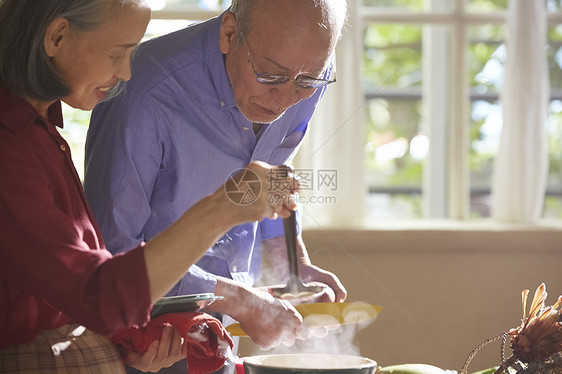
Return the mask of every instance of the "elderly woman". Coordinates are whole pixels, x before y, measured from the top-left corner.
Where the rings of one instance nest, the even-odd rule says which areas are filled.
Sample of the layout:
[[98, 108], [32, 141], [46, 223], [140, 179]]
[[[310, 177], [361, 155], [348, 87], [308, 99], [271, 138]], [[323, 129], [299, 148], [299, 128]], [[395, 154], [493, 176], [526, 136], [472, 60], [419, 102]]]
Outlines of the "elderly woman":
[[[295, 186], [293, 177], [271, 172], [276, 168], [262, 163], [251, 163], [248, 168], [261, 184], [262, 192], [251, 202], [237, 203], [229, 198], [229, 186], [238, 191], [245, 184], [231, 181], [192, 207], [174, 224], [152, 240], [122, 255], [113, 257], [105, 248], [72, 162], [68, 145], [58, 132], [56, 127], [62, 127], [61, 100], [76, 108], [90, 110], [120, 81], [130, 79], [130, 57], [144, 33], [150, 17], [150, 10], [142, 0], [0, 0], [0, 154], [0, 368], [9, 372], [34, 373], [118, 373], [124, 370], [118, 351], [107, 337], [130, 326], [146, 324], [152, 304], [166, 293], [201, 255], [232, 226], [266, 217], [287, 216], [295, 204], [268, 203], [268, 201], [287, 201], [291, 192], [285, 186]], [[130, 364], [143, 370], [157, 370], [180, 359], [185, 348], [173, 329], [167, 329], [144, 355], [130, 355]], [[286, 310], [296, 330], [302, 322], [296, 310]], [[284, 194], [286, 198], [268, 199], [274, 193]]]

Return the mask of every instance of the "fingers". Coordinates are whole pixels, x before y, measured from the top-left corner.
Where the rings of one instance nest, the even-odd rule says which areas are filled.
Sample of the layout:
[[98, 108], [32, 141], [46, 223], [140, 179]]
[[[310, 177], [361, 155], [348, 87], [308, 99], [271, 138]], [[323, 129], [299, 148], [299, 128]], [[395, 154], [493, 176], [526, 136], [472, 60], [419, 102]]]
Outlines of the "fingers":
[[283, 218], [287, 218], [291, 211], [297, 209], [298, 193], [300, 190], [300, 183], [294, 174], [293, 168], [287, 165], [283, 165], [273, 168], [271, 174], [277, 174], [280, 179], [276, 181], [276, 185], [286, 187], [280, 190], [274, 189], [270, 190], [270, 198], [280, 200], [281, 206], [278, 208], [282, 209], [277, 213]]
[[136, 352], [130, 352], [126, 357], [125, 361], [128, 365], [141, 371], [151, 371], [152, 363], [157, 352], [159, 347], [159, 341], [153, 341], [148, 347], [147, 351], [143, 354]]
[[285, 165], [279, 166], [265, 166], [261, 165], [267, 169], [264, 190], [267, 203], [276, 214], [284, 218], [288, 217], [291, 211], [295, 210], [297, 207], [297, 194], [300, 190], [300, 183], [295, 177], [291, 168]]
[[[229, 210], [235, 221], [243, 222], [260, 221], [265, 218], [275, 219], [279, 217], [286, 218], [298, 207], [298, 193], [301, 187], [299, 181], [291, 170], [285, 166], [272, 166], [266, 163], [258, 161], [252, 161], [245, 168], [238, 170], [227, 178], [223, 186], [215, 192], [217, 197], [222, 201], [226, 198]], [[236, 209], [230, 209], [232, 205], [236, 205]]]
[[182, 347], [183, 339], [177, 330], [171, 326], [165, 326], [162, 335], [158, 351], [156, 357], [154, 361], [159, 365], [163, 367], [168, 367], [183, 358], [182, 353]]
[[315, 338], [321, 339], [326, 337], [328, 335], [329, 331], [327, 328], [321, 327], [317, 327], [310, 329], [310, 335]]
[[330, 277], [326, 280], [327, 286], [328, 284], [330, 294], [334, 295], [332, 296], [335, 302], [344, 302], [347, 297], [347, 291], [341, 282], [334, 274], [330, 273], [329, 272]]
[[334, 291], [329, 287], [323, 284], [313, 282], [312, 284], [322, 285], [324, 287], [322, 292], [318, 298], [319, 299], [314, 299], [314, 302], [323, 303], [329, 303], [336, 302], [337, 300]]
[[160, 339], [152, 342], [144, 354], [133, 352], [126, 357], [126, 361], [128, 365], [142, 371], [156, 372], [163, 368], [169, 367], [186, 356], [187, 344], [183, 344], [183, 339], [179, 333], [171, 326], [164, 326], [162, 332]]
[[156, 361], [160, 361], [168, 356], [170, 349], [174, 328], [170, 326], [164, 326], [161, 336], [160, 342], [155, 358]]
[[[245, 174], [247, 179], [250, 174], [255, 178], [259, 178], [259, 183], [255, 180], [249, 180], [248, 189], [252, 187], [257, 196], [255, 203], [257, 209], [261, 209], [259, 220], [265, 217], [272, 219], [279, 217], [287, 218], [293, 210], [297, 209], [298, 193], [300, 190], [300, 184], [290, 168], [286, 166], [272, 166], [265, 163], [256, 161], [250, 163], [247, 167], [252, 173]], [[238, 189], [245, 190], [245, 185], [239, 184]], [[259, 194], [256, 193], [259, 186]]]
[[342, 284], [341, 288], [339, 288], [335, 294], [335, 298], [336, 302], [343, 302], [345, 301], [347, 297], [347, 293], [346, 289], [345, 289]]
[[296, 339], [305, 340], [309, 335], [308, 330], [304, 324], [302, 317], [294, 307], [288, 300], [279, 300], [279, 302], [284, 308], [287, 312], [287, 322], [286, 326], [283, 330], [279, 337], [278, 341], [276, 342], [276, 346], [281, 345], [281, 344], [287, 347], [290, 347], [294, 345]]
[[347, 291], [339, 279], [335, 274], [319, 268], [313, 265], [309, 265], [301, 268], [301, 276], [308, 282], [318, 282], [326, 285], [330, 288], [329, 293], [334, 295], [333, 297], [333, 301], [338, 302], [342, 302], [346, 299], [347, 295]]
[[304, 340], [308, 338], [309, 334], [308, 330], [304, 324], [301, 316], [287, 300], [272, 299], [271, 304], [261, 310], [262, 318], [258, 319], [254, 318], [242, 325], [244, 329], [252, 339], [261, 349], [265, 350], [283, 345], [289, 347], [294, 345], [296, 339]]

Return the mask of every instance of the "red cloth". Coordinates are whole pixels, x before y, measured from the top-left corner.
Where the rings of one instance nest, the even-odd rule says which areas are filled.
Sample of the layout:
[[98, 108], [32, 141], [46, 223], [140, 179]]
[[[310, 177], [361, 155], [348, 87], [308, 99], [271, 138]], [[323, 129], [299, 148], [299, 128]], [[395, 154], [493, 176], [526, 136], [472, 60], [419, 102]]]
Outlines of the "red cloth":
[[[163, 327], [167, 325], [173, 326], [187, 342], [187, 366], [190, 374], [204, 374], [218, 370], [225, 364], [227, 358], [219, 352], [219, 340], [226, 342], [232, 349], [233, 341], [219, 320], [207, 314], [198, 312], [187, 312], [183, 313], [167, 313], [154, 318], [144, 328], [134, 327], [124, 330], [112, 337], [113, 342], [122, 346], [126, 353], [134, 351], [144, 354], [152, 341], [160, 339]], [[189, 334], [200, 330], [199, 339], [195, 339]]]
[[75, 170], [68, 145], [56, 129], [63, 126], [60, 100], [54, 103], [48, 108], [48, 118], [42, 117], [27, 101], [12, 94], [0, 86], [0, 332], [0, 348], [33, 341], [39, 331], [56, 328], [71, 322], [78, 323], [99, 334], [112, 335], [134, 324], [141, 325], [147, 321], [151, 303], [143, 249], [139, 248], [120, 256], [112, 256], [103, 243], [100, 232], [85, 198], [80, 179]]

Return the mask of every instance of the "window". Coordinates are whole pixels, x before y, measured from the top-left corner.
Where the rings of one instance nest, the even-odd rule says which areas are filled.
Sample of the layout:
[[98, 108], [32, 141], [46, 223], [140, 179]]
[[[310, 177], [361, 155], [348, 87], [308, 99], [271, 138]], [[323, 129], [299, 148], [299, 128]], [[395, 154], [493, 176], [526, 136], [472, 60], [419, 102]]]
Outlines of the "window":
[[[402, 218], [481, 218], [490, 216], [491, 175], [502, 126], [502, 111], [499, 93], [502, 84], [505, 49], [507, 0], [478, 0], [456, 1], [434, 0], [418, 1], [364, 0], [357, 14], [363, 30], [363, 53], [362, 82], [366, 99], [365, 150], [365, 172], [369, 195], [368, 215], [373, 219]], [[561, 188], [561, 132], [560, 111], [562, 107], [559, 95], [562, 57], [559, 27], [561, 2], [547, 0], [545, 4], [549, 12], [548, 47], [549, 70], [552, 93], [548, 126], [548, 138], [550, 169], [543, 217], [562, 217]]]

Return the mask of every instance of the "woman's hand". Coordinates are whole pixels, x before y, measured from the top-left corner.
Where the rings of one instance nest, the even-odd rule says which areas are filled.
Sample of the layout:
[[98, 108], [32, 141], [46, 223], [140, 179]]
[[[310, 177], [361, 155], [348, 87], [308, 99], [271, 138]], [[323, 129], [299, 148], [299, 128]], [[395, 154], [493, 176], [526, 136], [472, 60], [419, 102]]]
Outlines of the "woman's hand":
[[132, 352], [128, 354], [125, 360], [126, 364], [138, 370], [146, 372], [157, 372], [163, 368], [169, 367], [178, 361], [186, 357], [187, 347], [177, 330], [171, 326], [164, 326], [160, 340], [155, 341], [150, 344], [147, 351], [143, 354], [136, 352]]
[[264, 218], [275, 219], [279, 216], [285, 218], [289, 216], [291, 211], [297, 209], [296, 196], [301, 186], [288, 166], [274, 166], [258, 161], [252, 161], [246, 167], [230, 177], [223, 186], [223, 192], [219, 188], [218, 193], [224, 193], [241, 222], [260, 221]]

